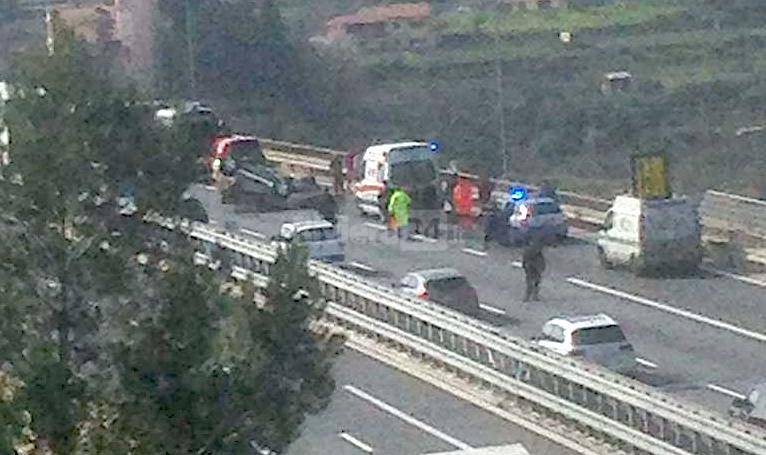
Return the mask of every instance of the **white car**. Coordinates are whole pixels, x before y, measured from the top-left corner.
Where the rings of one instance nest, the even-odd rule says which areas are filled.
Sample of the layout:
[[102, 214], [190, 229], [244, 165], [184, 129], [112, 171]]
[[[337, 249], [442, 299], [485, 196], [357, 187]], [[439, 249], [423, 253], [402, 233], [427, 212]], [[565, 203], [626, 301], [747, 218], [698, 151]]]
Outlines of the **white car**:
[[633, 346], [627, 341], [621, 328], [615, 320], [604, 314], [586, 316], [554, 318], [544, 324], [541, 336], [536, 341], [539, 346], [565, 356], [579, 357], [587, 361], [601, 365], [619, 373], [630, 373], [636, 369], [637, 363]]

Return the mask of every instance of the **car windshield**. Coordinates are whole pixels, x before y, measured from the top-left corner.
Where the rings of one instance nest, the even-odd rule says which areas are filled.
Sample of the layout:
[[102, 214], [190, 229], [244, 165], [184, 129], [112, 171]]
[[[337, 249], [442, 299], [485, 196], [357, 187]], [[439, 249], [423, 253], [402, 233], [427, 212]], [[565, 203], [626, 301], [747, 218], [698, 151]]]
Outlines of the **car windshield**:
[[581, 329], [574, 332], [572, 336], [574, 345], [593, 345], [609, 343], [619, 343], [625, 341], [625, 337], [620, 327], [616, 325], [609, 326], [604, 326]]
[[436, 171], [433, 162], [429, 160], [421, 161], [408, 161], [396, 163], [390, 166], [390, 182], [396, 185], [404, 185], [425, 182], [432, 182], [436, 177]]

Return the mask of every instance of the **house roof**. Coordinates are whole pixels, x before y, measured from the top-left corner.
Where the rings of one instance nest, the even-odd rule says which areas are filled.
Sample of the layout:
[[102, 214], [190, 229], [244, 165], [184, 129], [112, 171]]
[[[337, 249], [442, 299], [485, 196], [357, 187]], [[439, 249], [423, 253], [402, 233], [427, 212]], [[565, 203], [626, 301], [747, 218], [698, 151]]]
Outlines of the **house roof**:
[[430, 16], [430, 5], [424, 1], [419, 3], [407, 3], [395, 4], [364, 8], [360, 9], [357, 13], [349, 15], [339, 16], [332, 19], [327, 23], [327, 28], [339, 28], [343, 26], [350, 25], [371, 24], [403, 19], [416, 20], [424, 20]]
[[94, 42], [98, 40], [98, 26], [100, 21], [114, 14], [114, 6], [100, 5], [62, 5], [60, 6], [55, 6], [54, 10], [67, 25], [72, 28], [75, 34], [83, 38], [87, 41]]

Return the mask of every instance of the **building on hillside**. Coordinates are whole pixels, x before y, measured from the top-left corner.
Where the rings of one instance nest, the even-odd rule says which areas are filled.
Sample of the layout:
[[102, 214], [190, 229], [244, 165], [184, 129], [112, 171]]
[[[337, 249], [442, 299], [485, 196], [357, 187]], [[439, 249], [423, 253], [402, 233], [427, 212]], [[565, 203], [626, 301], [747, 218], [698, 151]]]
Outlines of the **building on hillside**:
[[62, 4], [54, 7], [53, 11], [64, 23], [74, 31], [75, 35], [93, 44], [103, 44], [114, 41], [114, 31], [115, 23], [114, 16], [115, 4], [109, 5], [105, 4], [99, 5]]
[[150, 82], [154, 63], [154, 35], [152, 31], [156, 12], [157, 0], [107, 0], [102, 4], [82, 5], [78, 3], [56, 5], [53, 12], [71, 28], [77, 36], [92, 44], [100, 45], [119, 58], [122, 67], [129, 76], [138, 82]]
[[625, 91], [630, 87], [633, 79], [631, 73], [624, 71], [617, 71], [604, 74], [600, 87], [603, 94], [608, 94], [608, 93]]
[[514, 9], [523, 9], [532, 10], [554, 8], [567, 8], [569, 0], [500, 0], [503, 4]]
[[335, 17], [327, 22], [325, 37], [328, 41], [335, 41], [350, 36], [362, 39], [375, 39], [384, 37], [404, 24], [408, 24], [415, 27], [425, 22], [431, 15], [430, 5], [425, 2], [419, 3], [406, 3], [385, 5], [360, 9], [356, 14]]

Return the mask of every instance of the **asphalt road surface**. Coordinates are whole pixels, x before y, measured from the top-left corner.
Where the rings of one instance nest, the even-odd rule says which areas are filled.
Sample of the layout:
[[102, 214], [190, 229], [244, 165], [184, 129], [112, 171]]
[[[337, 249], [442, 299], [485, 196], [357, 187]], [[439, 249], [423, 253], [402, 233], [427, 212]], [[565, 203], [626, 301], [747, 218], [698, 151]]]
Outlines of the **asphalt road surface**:
[[[689, 398], [711, 409], [725, 411], [733, 396], [746, 394], [753, 385], [766, 379], [766, 283], [754, 284], [705, 270], [697, 276], [679, 278], [638, 278], [625, 271], [609, 271], [601, 269], [587, 233], [575, 231], [576, 235], [560, 246], [546, 249], [545, 254], [548, 265], [542, 285], [542, 303], [522, 304], [523, 273], [519, 266], [520, 250], [491, 244], [485, 253], [480, 246], [466, 238], [448, 239], [445, 235], [437, 242], [425, 240], [400, 242], [374, 220], [361, 217], [351, 208], [338, 224], [346, 240], [346, 267], [386, 285], [396, 282], [407, 272], [420, 269], [450, 266], [461, 270], [477, 289], [486, 313], [484, 319], [503, 328], [514, 335], [528, 338], [537, 334], [545, 321], [559, 315], [607, 313], [618, 321], [633, 344], [642, 367], [635, 378], [678, 396]], [[212, 220], [229, 219], [233, 229], [255, 231], [274, 230], [277, 217], [270, 215], [234, 215], [230, 206], [220, 206], [216, 192], [201, 189], [197, 194], [209, 209]]]
[[466, 447], [481, 447], [517, 443], [523, 444], [532, 454], [561, 455], [575, 455], [573, 451], [563, 448], [436, 388], [348, 349], [336, 362], [334, 369], [336, 388], [330, 405], [318, 415], [310, 416], [305, 423], [300, 436], [288, 449], [287, 455], [357, 455], [371, 453], [385, 455], [416, 455], [454, 450]]

